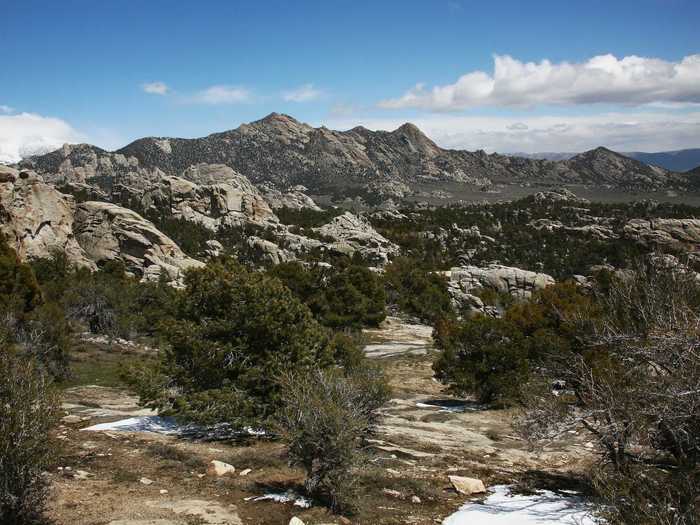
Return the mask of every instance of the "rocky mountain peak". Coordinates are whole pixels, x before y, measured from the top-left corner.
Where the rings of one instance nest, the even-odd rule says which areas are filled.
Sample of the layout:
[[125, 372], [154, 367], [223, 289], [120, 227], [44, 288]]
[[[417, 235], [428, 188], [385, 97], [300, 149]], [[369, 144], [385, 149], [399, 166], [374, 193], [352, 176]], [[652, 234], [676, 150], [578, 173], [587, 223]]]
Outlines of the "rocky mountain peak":
[[416, 126], [414, 124], [407, 122], [402, 125], [391, 133], [392, 136], [400, 137], [405, 144], [411, 151], [432, 156], [438, 155], [442, 150]]

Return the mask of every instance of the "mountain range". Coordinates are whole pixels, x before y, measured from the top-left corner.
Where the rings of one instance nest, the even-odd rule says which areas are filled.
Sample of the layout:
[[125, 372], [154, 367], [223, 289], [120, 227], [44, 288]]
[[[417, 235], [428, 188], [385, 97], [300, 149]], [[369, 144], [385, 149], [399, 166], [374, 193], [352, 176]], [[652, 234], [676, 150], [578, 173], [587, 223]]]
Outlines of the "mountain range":
[[192, 166], [203, 164], [225, 165], [248, 178], [252, 183], [285, 190], [302, 184], [310, 193], [335, 195], [370, 194], [399, 197], [411, 192], [420, 183], [455, 182], [486, 189], [494, 185], [561, 185], [580, 184], [598, 187], [634, 190], [668, 188], [682, 189], [688, 186], [688, 176], [644, 163], [602, 147], [562, 160], [546, 160], [441, 148], [412, 124], [407, 123], [392, 131], [371, 131], [360, 126], [343, 132], [322, 127], [315, 128], [286, 115], [273, 113], [264, 118], [231, 130], [195, 139], [152, 137], [139, 139], [113, 153], [88, 144], [69, 145], [50, 153], [25, 159], [19, 165], [19, 169], [32, 169], [55, 185], [92, 188], [109, 193], [118, 185], [121, 177], [150, 176], [155, 172], [168, 176], [179, 176]]

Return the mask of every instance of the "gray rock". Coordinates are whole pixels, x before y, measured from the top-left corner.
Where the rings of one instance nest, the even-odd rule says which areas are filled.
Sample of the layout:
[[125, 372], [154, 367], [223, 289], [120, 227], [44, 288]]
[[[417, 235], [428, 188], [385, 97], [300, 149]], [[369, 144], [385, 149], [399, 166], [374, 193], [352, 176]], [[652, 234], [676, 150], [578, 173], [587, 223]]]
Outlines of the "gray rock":
[[700, 244], [700, 219], [632, 219], [624, 226], [623, 231], [625, 237], [636, 241], [643, 245], [653, 247], [670, 247], [690, 251], [698, 251]]
[[329, 223], [314, 230], [325, 237], [336, 240], [327, 246], [330, 249], [344, 254], [351, 255], [357, 252], [365, 259], [378, 265], [382, 266], [388, 262], [389, 258], [399, 254], [400, 248], [381, 235], [362, 217], [347, 212], [342, 215], [336, 217]]
[[89, 259], [99, 264], [109, 261], [121, 261], [131, 273], [145, 280], [156, 280], [163, 276], [170, 282], [181, 280], [185, 269], [203, 266], [203, 263], [186, 256], [174, 241], [155, 228], [153, 224], [131, 210], [110, 203], [98, 202], [86, 202], [78, 205], [75, 213], [74, 236]]
[[271, 241], [254, 236], [250, 236], [246, 241], [249, 248], [252, 252], [253, 257], [258, 261], [263, 262], [267, 262], [276, 265], [285, 262], [295, 260], [295, 256], [291, 253]]
[[50, 257], [56, 251], [65, 251], [70, 261], [77, 265], [95, 268], [94, 261], [90, 260], [74, 236], [74, 225], [76, 206], [74, 198], [59, 192], [33, 172], [18, 172], [9, 168], [3, 168], [0, 186], [0, 230], [22, 260]]
[[269, 184], [261, 186], [262, 194], [272, 209], [288, 208], [296, 210], [309, 209], [316, 211], [321, 211], [321, 208], [314, 202], [312, 198], [305, 194], [306, 188], [303, 186], [296, 186], [285, 192], [276, 189]]

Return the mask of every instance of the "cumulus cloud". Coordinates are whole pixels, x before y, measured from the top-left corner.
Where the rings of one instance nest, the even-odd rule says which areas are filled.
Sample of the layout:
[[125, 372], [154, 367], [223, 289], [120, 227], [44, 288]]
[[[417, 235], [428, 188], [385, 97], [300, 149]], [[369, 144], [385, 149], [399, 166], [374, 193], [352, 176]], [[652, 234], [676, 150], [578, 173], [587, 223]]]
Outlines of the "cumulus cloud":
[[314, 84], [305, 84], [295, 89], [283, 92], [282, 96], [283, 100], [290, 102], [296, 102], [298, 103], [316, 100], [322, 96], [322, 91], [318, 89], [314, 88]]
[[548, 60], [538, 62], [522, 62], [508, 55], [494, 55], [494, 72], [475, 71], [467, 73], [451, 84], [428, 87], [424, 84], [418, 84], [398, 98], [385, 100], [379, 103], [380, 107], [392, 109], [403, 108], [416, 108], [437, 111], [455, 111], [478, 106], [501, 106], [570, 105], [605, 103], [632, 105], [655, 104], [700, 104], [700, 54], [690, 55], [677, 62], [631, 55], [619, 59], [610, 54], [594, 57], [583, 63], [553, 63]]
[[242, 87], [223, 85], [214, 85], [197, 93], [189, 99], [190, 102], [214, 105], [218, 105], [235, 104], [249, 102], [252, 96], [249, 90]]
[[0, 105], [0, 113], [8, 114], [14, 112], [14, 109], [11, 107], [7, 105]]
[[[638, 111], [633, 113], [623, 112], [613, 112], [595, 115], [575, 116], [520, 116], [516, 118], [504, 116], [462, 116], [439, 114], [426, 115], [412, 120], [417, 126], [441, 146], [447, 148], [474, 150], [483, 149], [489, 152], [579, 152], [603, 146], [619, 151], [660, 151], [700, 147], [700, 110], [681, 114], [677, 113]], [[371, 129], [394, 130], [403, 123], [406, 119], [354, 118], [335, 118], [323, 123], [334, 129], [349, 129], [359, 124]]]
[[151, 82], [149, 83], [145, 83], [141, 86], [143, 91], [149, 94], [161, 95], [162, 96], [167, 94], [170, 92], [170, 88], [163, 82]]
[[57, 118], [46, 117], [30, 113], [21, 113], [12, 115], [0, 115], [0, 163], [15, 163], [28, 156], [55, 150], [67, 142], [79, 142], [84, 141], [85, 137], [74, 129], [66, 122]]

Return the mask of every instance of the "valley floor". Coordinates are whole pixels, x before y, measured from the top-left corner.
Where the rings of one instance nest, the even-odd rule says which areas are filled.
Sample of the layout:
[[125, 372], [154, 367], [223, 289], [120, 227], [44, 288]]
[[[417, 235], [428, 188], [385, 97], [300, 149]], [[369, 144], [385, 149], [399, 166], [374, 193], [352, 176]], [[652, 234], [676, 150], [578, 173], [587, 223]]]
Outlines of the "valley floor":
[[[392, 382], [394, 397], [385, 409], [385, 419], [373, 443], [371, 460], [360, 481], [364, 495], [360, 511], [349, 522], [319, 507], [303, 508], [291, 502], [254, 501], [259, 496], [300, 492], [303, 472], [288, 467], [283, 444], [272, 441], [252, 439], [238, 443], [192, 440], [155, 432], [93, 431], [80, 430], [95, 424], [153, 414], [137, 405], [137, 400], [115, 377], [116, 361], [127, 362], [144, 354], [140, 348], [105, 344], [92, 344], [77, 368], [85, 379], [65, 390], [64, 405], [67, 415], [57, 433], [64, 448], [50, 475], [53, 486], [50, 513], [59, 525], [189, 525], [206, 524], [285, 525], [296, 515], [308, 525], [349, 523], [366, 524], [436, 524], [457, 510], [468, 499], [453, 490], [447, 475], [460, 475], [479, 478], [488, 486], [507, 484], [525, 488], [577, 489], [577, 475], [593, 458], [591, 446], [577, 433], [534, 452], [511, 430], [512, 411], [490, 410], [445, 394], [443, 387], [432, 378], [430, 328], [418, 325], [408, 325], [391, 317], [380, 330], [368, 331], [368, 354], [380, 360]], [[209, 461], [220, 460], [237, 467], [233, 475], [218, 477], [206, 474]], [[87, 361], [98, 361], [99, 370], [87, 369]]]

